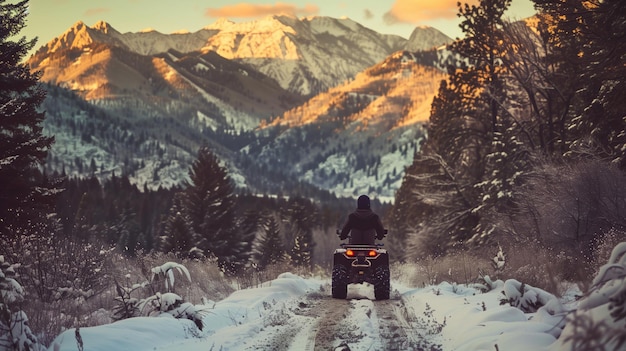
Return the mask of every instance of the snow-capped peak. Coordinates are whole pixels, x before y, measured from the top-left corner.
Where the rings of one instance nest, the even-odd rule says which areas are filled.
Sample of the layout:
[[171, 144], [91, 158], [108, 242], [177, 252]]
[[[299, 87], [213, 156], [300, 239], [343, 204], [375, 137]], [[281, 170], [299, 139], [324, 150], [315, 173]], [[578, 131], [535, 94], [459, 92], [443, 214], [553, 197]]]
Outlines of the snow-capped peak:
[[234, 25], [236, 25], [236, 23], [226, 18], [222, 17], [223, 18], [220, 18], [215, 22], [209, 25], [204, 27], [203, 29], [212, 30], [223, 30], [228, 28]]
[[141, 33], [146, 33], [157, 32], [154, 28], [148, 27], [146, 28], [145, 28], [139, 31]]
[[435, 28], [428, 26], [418, 26], [413, 31], [405, 48], [410, 51], [415, 51], [426, 50], [448, 44], [454, 40], [447, 36], [440, 31]]

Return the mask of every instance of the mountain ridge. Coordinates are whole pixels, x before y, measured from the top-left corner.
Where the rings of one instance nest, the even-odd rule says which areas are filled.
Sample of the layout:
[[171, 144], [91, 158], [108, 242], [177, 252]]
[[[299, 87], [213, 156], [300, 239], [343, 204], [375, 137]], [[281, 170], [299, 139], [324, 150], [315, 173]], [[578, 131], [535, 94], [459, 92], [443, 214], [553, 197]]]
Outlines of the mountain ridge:
[[[375, 64], [394, 52], [410, 48], [411, 51], [428, 49], [434, 46], [446, 44], [452, 40], [434, 28], [416, 27], [409, 40], [398, 36], [378, 33], [351, 20], [320, 16], [300, 18], [284, 15], [272, 15], [260, 20], [236, 23], [223, 18], [193, 33], [163, 34], [155, 30], [149, 32], [121, 33], [108, 23], [102, 20], [90, 27], [80, 20], [59, 36], [39, 48], [28, 62], [35, 67], [45, 57], [64, 49], [81, 49], [96, 42], [110, 44], [146, 56], [161, 54], [173, 50], [184, 53], [215, 51], [226, 58], [247, 64], [276, 80], [283, 88], [299, 94], [308, 95], [316, 94], [352, 77], [364, 69]], [[334, 63], [331, 70], [326, 66], [329, 62]], [[418, 35], [419, 31], [429, 33]]]
[[[256, 192], [274, 193], [310, 185], [343, 196], [351, 196], [357, 192], [376, 194], [389, 202], [424, 135], [423, 123], [428, 119], [429, 105], [443, 75], [439, 68], [446, 53], [433, 49], [416, 52], [400, 50], [385, 54], [410, 42], [406, 39], [376, 33], [351, 20], [320, 17], [303, 18], [270, 16], [263, 20], [242, 24], [222, 20], [197, 32], [165, 35], [155, 31], [122, 34], [103, 20], [90, 27], [79, 21], [56, 39], [43, 46], [29, 61], [32, 69], [43, 71], [42, 79], [63, 89], [69, 89], [98, 109], [71, 107], [76, 97], [60, 99], [59, 105], [48, 101], [46, 108], [55, 114], [48, 132], [59, 133], [60, 149], [51, 151], [54, 167], [83, 175], [90, 158], [102, 177], [116, 169], [129, 175], [133, 181], [151, 187], [170, 186], [186, 172], [199, 145], [209, 144], [229, 168], [238, 186]], [[264, 51], [250, 50], [252, 44], [261, 42], [276, 52], [269, 57], [243, 57], [245, 52], [262, 56]], [[92, 113], [112, 116], [101, 118], [118, 126], [102, 134], [97, 130], [108, 123], [89, 119]], [[220, 55], [220, 49], [228, 45], [240, 58], [230, 58]], [[81, 135], [81, 144], [71, 143], [71, 135]], [[198, 40], [198, 32], [208, 39]], [[254, 29], [244, 34], [246, 26]]]
[[277, 135], [266, 143], [246, 148], [245, 152], [257, 161], [284, 169], [291, 176], [339, 195], [348, 197], [363, 193], [371, 194], [386, 201], [393, 201], [395, 190], [399, 187], [404, 169], [412, 163], [414, 153], [418, 150], [419, 140], [425, 137], [424, 123], [428, 121], [432, 101], [445, 74], [428, 61], [429, 55], [421, 56], [405, 51], [400, 51], [362, 72], [354, 79], [318, 95], [262, 125], [261, 130], [273, 131]]

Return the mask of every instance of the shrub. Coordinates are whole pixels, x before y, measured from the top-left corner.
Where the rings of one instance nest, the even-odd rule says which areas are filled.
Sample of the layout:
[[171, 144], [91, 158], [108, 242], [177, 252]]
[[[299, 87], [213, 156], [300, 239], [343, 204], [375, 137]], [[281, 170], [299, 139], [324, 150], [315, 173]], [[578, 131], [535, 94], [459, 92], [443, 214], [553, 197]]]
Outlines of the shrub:
[[607, 350], [622, 350], [626, 344], [626, 242], [621, 242], [615, 246], [608, 260], [600, 269], [593, 281], [590, 289], [584, 298], [580, 301], [578, 311], [569, 316], [567, 323], [560, 340], [560, 349], [567, 350], [586, 350], [590, 349]]
[[45, 350], [29, 327], [27, 314], [20, 308], [20, 304], [25, 300], [25, 295], [24, 290], [16, 279], [17, 275], [15, 269], [20, 264], [10, 264], [4, 260], [4, 256], [0, 255], [0, 349], [19, 351]]
[[504, 296], [500, 301], [500, 305], [508, 304], [519, 309], [525, 313], [531, 313], [535, 312], [540, 308], [546, 305], [550, 300], [555, 299], [555, 296], [541, 289], [535, 288], [526, 284], [513, 279], [508, 279], [504, 284], [502, 293]]

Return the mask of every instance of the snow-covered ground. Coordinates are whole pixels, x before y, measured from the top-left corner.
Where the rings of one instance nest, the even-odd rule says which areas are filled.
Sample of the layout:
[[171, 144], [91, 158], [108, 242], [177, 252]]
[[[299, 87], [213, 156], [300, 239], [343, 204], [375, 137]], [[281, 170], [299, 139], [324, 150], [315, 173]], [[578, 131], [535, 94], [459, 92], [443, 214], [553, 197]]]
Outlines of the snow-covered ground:
[[[560, 332], [565, 318], [564, 311], [573, 307], [571, 299], [565, 298], [534, 313], [526, 313], [509, 305], [500, 305], [505, 283], [497, 281], [493, 290], [483, 293], [477, 288], [446, 283], [418, 288], [392, 280], [392, 295], [389, 301], [374, 301], [372, 287], [367, 285], [350, 285], [347, 300], [331, 299], [329, 291], [330, 280], [323, 278], [305, 278], [289, 273], [285, 273], [257, 288], [236, 291], [224, 300], [202, 306], [210, 311], [204, 318], [204, 327], [200, 331], [193, 322], [185, 319], [175, 319], [171, 316], [131, 318], [103, 326], [82, 328], [78, 331], [85, 351], [141, 350], [327, 350], [399, 350], [416, 349], [439, 350], [560, 350], [556, 337]], [[77, 333], [72, 329], [60, 334], [50, 347], [50, 351], [77, 350]], [[534, 296], [541, 298], [541, 290]]]

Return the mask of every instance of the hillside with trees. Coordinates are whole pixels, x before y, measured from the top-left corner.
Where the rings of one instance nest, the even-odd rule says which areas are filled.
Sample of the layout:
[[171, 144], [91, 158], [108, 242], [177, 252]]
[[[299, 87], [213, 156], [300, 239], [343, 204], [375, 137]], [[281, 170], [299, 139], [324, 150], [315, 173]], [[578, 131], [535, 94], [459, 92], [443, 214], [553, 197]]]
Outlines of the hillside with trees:
[[624, 31], [617, 30], [626, 26], [618, 1], [591, 2], [536, 0], [539, 15], [523, 24], [507, 22], [501, 17], [511, 1], [485, 1], [478, 6], [463, 6], [460, 10], [465, 37], [451, 45], [452, 50], [466, 59], [467, 64], [448, 68], [448, 78], [442, 83], [432, 106], [427, 138], [406, 173], [390, 217], [409, 261], [428, 256], [445, 256], [461, 250], [480, 251], [500, 245], [513, 252], [521, 247], [551, 255], [558, 253], [550, 268], [562, 279], [589, 281], [588, 263], [597, 261], [598, 248], [607, 240], [618, 240], [626, 235], [626, 124], [624, 100], [622, 96], [626, 82]]

